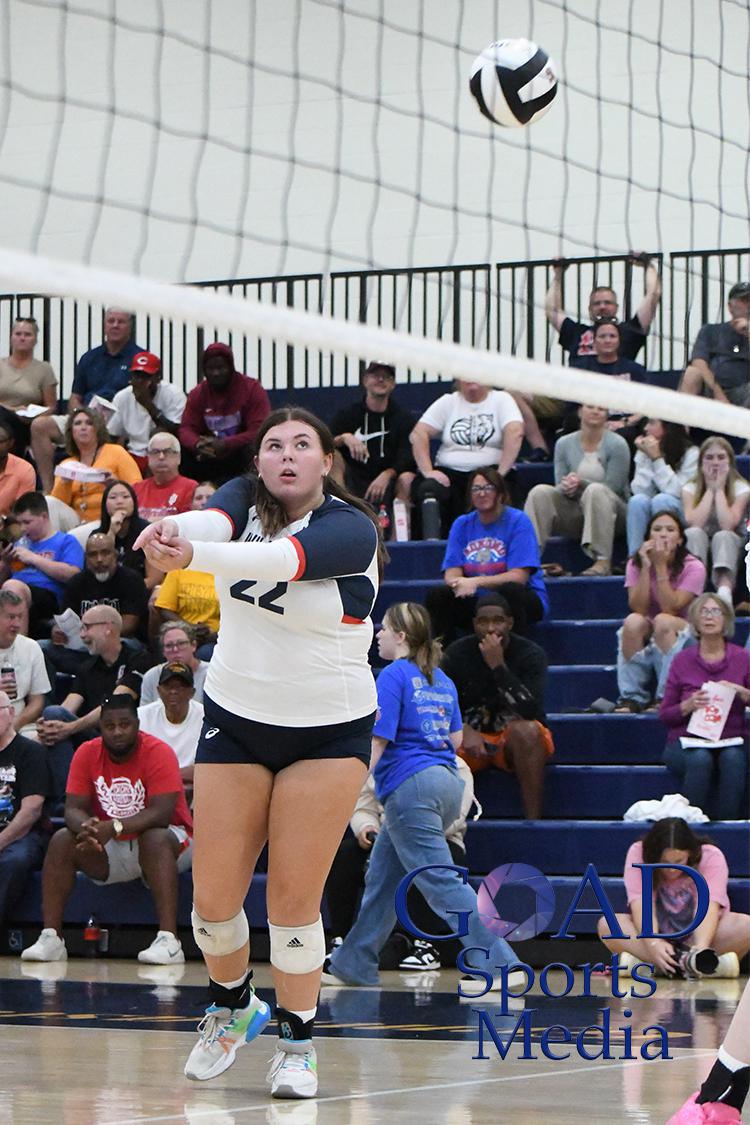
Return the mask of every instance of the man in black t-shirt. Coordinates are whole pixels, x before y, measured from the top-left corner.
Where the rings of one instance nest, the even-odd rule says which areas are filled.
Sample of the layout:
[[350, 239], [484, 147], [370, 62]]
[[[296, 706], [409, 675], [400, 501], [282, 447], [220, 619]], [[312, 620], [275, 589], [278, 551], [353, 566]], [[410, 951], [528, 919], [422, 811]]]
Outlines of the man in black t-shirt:
[[119, 692], [127, 692], [139, 702], [143, 674], [157, 661], [144, 650], [140, 651], [123, 644], [121, 637], [122, 618], [112, 606], [96, 605], [86, 610], [82, 618], [81, 638], [91, 655], [87, 658], [78, 653], [79, 668], [62, 706], [47, 706], [37, 724], [37, 735], [41, 743], [47, 747], [53, 775], [55, 800], [64, 802], [68, 768], [77, 744], [96, 734], [102, 699]]
[[377, 510], [383, 504], [389, 510], [394, 494], [407, 499], [412, 477], [400, 482], [401, 474], [413, 474], [415, 470], [409, 436], [414, 424], [413, 417], [392, 398], [395, 382], [395, 367], [379, 362], [371, 362], [362, 376], [364, 394], [361, 399], [338, 412], [331, 423], [337, 454], [335, 472], [353, 494], [365, 499]]
[[85, 549], [85, 568], [64, 584], [61, 609], [70, 608], [81, 617], [91, 607], [97, 605], [109, 605], [116, 609], [122, 618], [122, 636], [146, 639], [146, 631], [148, 603], [148, 591], [140, 574], [128, 567], [119, 565], [115, 540], [109, 533], [95, 532], [88, 537]]
[[45, 838], [39, 827], [45, 800], [51, 793], [50, 777], [45, 751], [36, 743], [16, 733], [13, 726], [14, 708], [7, 694], [0, 691], [0, 926], [4, 926], [8, 910], [21, 895], [29, 873], [40, 867], [44, 853]]
[[513, 619], [508, 602], [500, 595], [490, 594], [479, 599], [473, 623], [474, 635], [454, 641], [445, 651], [440, 667], [455, 683], [464, 724], [461, 754], [475, 773], [492, 766], [517, 774], [525, 815], [529, 819], [539, 819], [542, 814], [544, 775], [547, 758], [555, 752], [551, 734], [547, 727], [544, 705], [547, 660], [543, 649], [535, 643], [513, 633]]
[[[614, 290], [606, 286], [595, 287], [591, 292], [589, 300], [589, 313], [592, 323], [588, 324], [576, 321], [564, 311], [562, 299], [562, 276], [567, 264], [561, 260], [554, 265], [552, 282], [545, 299], [545, 311], [548, 320], [559, 333], [561, 347], [570, 353], [570, 366], [578, 366], [578, 358], [594, 354], [593, 341], [593, 329], [596, 323], [603, 319], [617, 319], [618, 299]], [[627, 359], [634, 359], [644, 344], [659, 303], [661, 292], [661, 285], [658, 270], [647, 254], [633, 254], [632, 261], [645, 269], [645, 294], [634, 317], [620, 324], [621, 334], [620, 356]]]
[[716, 324], [705, 324], [699, 331], [680, 388], [683, 393], [712, 395], [717, 401], [742, 406], [750, 406], [750, 282], [740, 282], [731, 287], [728, 296], [729, 321]]

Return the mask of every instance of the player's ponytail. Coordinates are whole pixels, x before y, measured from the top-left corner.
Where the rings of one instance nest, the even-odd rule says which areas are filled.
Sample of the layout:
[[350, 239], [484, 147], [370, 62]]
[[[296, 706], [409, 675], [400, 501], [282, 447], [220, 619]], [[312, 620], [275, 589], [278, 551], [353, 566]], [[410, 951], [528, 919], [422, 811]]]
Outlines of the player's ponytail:
[[[256, 449], [260, 449], [264, 438], [269, 430], [288, 421], [297, 421], [306, 424], [316, 432], [324, 454], [333, 456], [335, 449], [333, 437], [328, 427], [315, 415], [303, 408], [287, 405], [272, 412], [265, 420], [256, 437]], [[287, 514], [278, 499], [270, 493], [262, 479], [258, 477], [255, 502], [257, 514], [265, 534], [270, 537], [278, 534], [289, 522]], [[388, 556], [382, 538], [382, 533], [374, 510], [363, 500], [355, 496], [328, 476], [324, 482], [324, 493], [340, 499], [363, 513], [374, 524], [378, 537], [378, 563], [381, 574], [388, 560]]]
[[384, 623], [394, 632], [403, 633], [409, 649], [409, 658], [419, 669], [431, 685], [434, 672], [439, 665], [442, 654], [442, 647], [432, 636], [430, 617], [425, 607], [417, 603], [403, 602], [390, 606], [384, 616]]

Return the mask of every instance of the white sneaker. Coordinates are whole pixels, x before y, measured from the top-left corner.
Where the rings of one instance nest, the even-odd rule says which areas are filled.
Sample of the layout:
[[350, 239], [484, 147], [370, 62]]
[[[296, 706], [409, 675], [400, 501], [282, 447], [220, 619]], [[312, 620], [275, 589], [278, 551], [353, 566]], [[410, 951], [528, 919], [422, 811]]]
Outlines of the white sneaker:
[[402, 959], [398, 966], [400, 970], [409, 971], [434, 971], [441, 968], [441, 962], [437, 951], [433, 945], [425, 941], [416, 939], [413, 943], [409, 954]]
[[316, 1051], [309, 1040], [298, 1042], [279, 1040], [267, 1076], [267, 1081], [270, 1085], [271, 1096], [277, 1098], [311, 1098], [316, 1096], [318, 1088]]
[[[502, 991], [503, 985], [502, 976], [493, 977], [493, 983], [489, 991], [486, 991], [486, 983], [483, 977], [468, 975], [460, 979], [459, 1001], [471, 1001], [487, 997], [491, 998], [490, 993]], [[527, 974], [522, 970], [509, 972], [507, 979], [507, 986], [509, 990], [518, 987], [525, 987], [527, 983]], [[525, 997], [508, 994], [508, 1007], [513, 1008], [525, 1008]]]
[[271, 1011], [269, 1006], [252, 993], [248, 1004], [245, 1008], [232, 1010], [214, 1005], [209, 1006], [202, 1021], [198, 1024], [199, 1040], [192, 1050], [185, 1065], [184, 1072], [188, 1078], [201, 1081], [216, 1077], [231, 1066], [234, 1061], [237, 1050], [260, 1034], [270, 1019]]
[[21, 953], [21, 960], [44, 962], [63, 961], [67, 960], [67, 951], [65, 943], [52, 928], [44, 928], [36, 942]]
[[621, 971], [627, 974], [630, 974], [635, 966], [641, 963], [640, 959], [630, 953], [624, 952], [619, 954], [619, 963]]
[[167, 931], [159, 931], [149, 947], [138, 953], [138, 961], [145, 964], [162, 965], [183, 964], [185, 959], [181, 944], [174, 934]]
[[733, 979], [739, 977], [740, 968], [738, 955], [734, 952], [728, 952], [719, 956], [718, 961], [718, 965], [715, 971], [709, 979], [716, 978], [720, 978]]

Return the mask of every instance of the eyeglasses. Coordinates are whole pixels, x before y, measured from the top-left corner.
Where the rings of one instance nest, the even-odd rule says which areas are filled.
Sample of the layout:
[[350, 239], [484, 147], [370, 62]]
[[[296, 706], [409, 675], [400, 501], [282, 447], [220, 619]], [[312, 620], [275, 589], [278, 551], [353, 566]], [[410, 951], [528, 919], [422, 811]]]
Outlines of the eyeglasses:
[[178, 455], [179, 451], [177, 450], [161, 448], [153, 448], [148, 451], [149, 455], [153, 455], [157, 456], [161, 455], [166, 456]]
[[177, 650], [183, 648], [190, 647], [191, 643], [188, 639], [178, 642], [163, 643], [162, 648], [164, 652]]
[[470, 490], [472, 494], [478, 494], [488, 492], [492, 492], [496, 491], [496, 486], [489, 484], [482, 485], [472, 485]]
[[723, 615], [721, 608], [717, 606], [702, 606], [699, 611], [699, 615], [710, 617], [719, 617]]

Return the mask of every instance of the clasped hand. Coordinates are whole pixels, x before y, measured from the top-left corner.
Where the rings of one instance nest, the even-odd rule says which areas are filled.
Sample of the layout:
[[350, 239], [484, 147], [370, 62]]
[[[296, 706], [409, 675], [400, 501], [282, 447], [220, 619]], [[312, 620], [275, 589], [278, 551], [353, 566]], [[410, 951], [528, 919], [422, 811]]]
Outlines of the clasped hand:
[[166, 572], [185, 568], [189, 566], [193, 556], [193, 549], [190, 542], [179, 535], [177, 526], [173, 520], [166, 518], [153, 523], [143, 530], [134, 543], [134, 549], [142, 549], [147, 559], [160, 570]]

